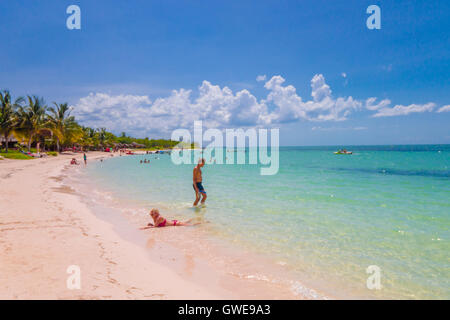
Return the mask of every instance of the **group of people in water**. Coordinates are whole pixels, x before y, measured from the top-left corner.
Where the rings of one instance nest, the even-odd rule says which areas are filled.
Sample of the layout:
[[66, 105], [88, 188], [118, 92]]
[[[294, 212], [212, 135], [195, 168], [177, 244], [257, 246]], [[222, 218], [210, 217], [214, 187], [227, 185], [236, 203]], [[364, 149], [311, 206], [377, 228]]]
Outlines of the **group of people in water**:
[[[206, 191], [203, 186], [202, 168], [205, 164], [205, 159], [201, 158], [196, 165], [193, 170], [193, 184], [192, 184], [195, 194], [195, 199], [193, 205], [194, 207], [199, 204], [204, 205], [206, 201], [207, 197]], [[192, 223], [191, 220], [185, 221], [172, 220], [168, 220], [160, 214], [158, 209], [154, 208], [150, 212], [150, 216], [152, 219], [154, 221], [149, 223], [144, 227], [140, 229], [145, 229], [157, 227], [176, 226], [191, 226], [199, 223]], [[74, 157], [69, 164], [75, 165], [79, 165], [78, 161]], [[85, 165], [87, 164], [87, 156], [84, 152], [83, 157]], [[140, 163], [150, 163], [150, 160], [145, 159], [140, 161]]]
[[[192, 206], [197, 206], [200, 200], [200, 205], [204, 205], [207, 198], [206, 192], [202, 184], [203, 181], [202, 176], [202, 172], [201, 168], [205, 165], [205, 159], [201, 158], [196, 166], [193, 170], [193, 188], [195, 192], [195, 200]], [[158, 209], [154, 208], [150, 212], [150, 217], [152, 218], [153, 222], [148, 223], [145, 227], [141, 228], [142, 230], [150, 228], [158, 227], [175, 226], [191, 226], [199, 223], [192, 223], [191, 220], [184, 221], [172, 220], [168, 220], [161, 215]]]

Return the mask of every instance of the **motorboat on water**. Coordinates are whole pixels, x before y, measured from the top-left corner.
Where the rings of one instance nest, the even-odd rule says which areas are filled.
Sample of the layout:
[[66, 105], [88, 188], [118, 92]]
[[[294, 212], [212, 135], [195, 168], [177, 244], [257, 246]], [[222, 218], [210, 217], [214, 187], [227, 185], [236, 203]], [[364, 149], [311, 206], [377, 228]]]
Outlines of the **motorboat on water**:
[[336, 154], [352, 154], [352, 151], [347, 151], [346, 149], [343, 149], [339, 150], [333, 153]]

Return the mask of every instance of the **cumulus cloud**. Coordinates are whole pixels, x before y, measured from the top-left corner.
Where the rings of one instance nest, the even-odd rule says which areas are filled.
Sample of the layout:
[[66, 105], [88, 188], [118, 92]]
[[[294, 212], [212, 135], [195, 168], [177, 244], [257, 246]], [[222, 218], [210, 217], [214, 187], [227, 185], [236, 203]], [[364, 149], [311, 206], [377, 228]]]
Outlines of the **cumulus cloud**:
[[347, 77], [347, 74], [344, 72], [342, 72], [341, 75], [344, 79], [345, 78]]
[[450, 112], [450, 105], [445, 105], [447, 106], [441, 106], [443, 107], [439, 108], [437, 112], [439, 113], [446, 112]]
[[388, 99], [381, 100], [380, 102], [376, 103], [377, 98], [373, 97], [366, 99], [366, 107], [367, 109], [372, 111], [382, 109], [388, 107], [391, 103], [392, 102]]
[[265, 76], [267, 75], [259, 75], [256, 77], [256, 81], [261, 82], [261, 81], [265, 81], [267, 77]]
[[431, 103], [421, 104], [412, 104], [407, 106], [401, 105], [397, 105], [391, 108], [388, 107], [384, 107], [377, 109], [377, 113], [374, 114], [373, 117], [399, 116], [403, 115], [407, 115], [411, 113], [416, 113], [431, 112], [435, 108], [435, 104], [430, 102]]
[[127, 127], [144, 128], [143, 118], [150, 116], [150, 109], [151, 101], [148, 96], [121, 95], [113, 96], [103, 93], [92, 93], [85, 97], [81, 98], [77, 104], [73, 108], [73, 113], [82, 124], [95, 127], [106, 127], [111, 130], [120, 130]]
[[[266, 97], [259, 100], [247, 89], [234, 92], [227, 86], [221, 87], [204, 80], [194, 93], [190, 90], [183, 89], [173, 90], [167, 97], [159, 97], [152, 101], [148, 96], [130, 95], [110, 95], [103, 93], [92, 93], [82, 98], [73, 107], [73, 113], [82, 124], [94, 127], [104, 127], [116, 133], [123, 131], [138, 136], [154, 134], [169, 136], [172, 131], [177, 128], [192, 128], [194, 120], [203, 120], [204, 126], [222, 129], [227, 128], [239, 127], [278, 126], [284, 123], [303, 120], [308, 121], [345, 121], [351, 113], [361, 110], [376, 111], [374, 117], [405, 115], [415, 112], [432, 111], [435, 105], [431, 103], [420, 105], [413, 104], [408, 106], [398, 105], [390, 109], [391, 100], [386, 99], [379, 101], [374, 97], [362, 101], [355, 99], [351, 96], [345, 97], [334, 97], [331, 89], [322, 74], [316, 74], [311, 81], [311, 97], [305, 99], [300, 96], [293, 85], [285, 84], [286, 80], [280, 75], [274, 76], [264, 83], [264, 87], [268, 92]], [[441, 108], [439, 112], [448, 111], [448, 106]]]
[[248, 90], [241, 90], [235, 94], [227, 87], [222, 88], [207, 81], [203, 81], [202, 85], [198, 88], [199, 94], [195, 101], [191, 97], [191, 90], [180, 89], [172, 91], [168, 97], [158, 98], [152, 103], [148, 96], [119, 95], [115, 96], [102, 93], [92, 93], [85, 97], [80, 99], [78, 103], [73, 106], [73, 113], [82, 124], [94, 127], [105, 127], [114, 132], [126, 131], [138, 135], [153, 133], [167, 134], [178, 127], [190, 128], [195, 120], [204, 120], [205, 127], [223, 128], [233, 126], [252, 126], [262, 122], [260, 118], [267, 113], [265, 109]]
[[323, 75], [319, 74], [314, 76], [311, 82], [311, 86], [312, 90], [311, 95], [313, 99], [308, 101], [303, 101], [301, 97], [296, 93], [296, 88], [291, 85], [283, 86], [285, 79], [280, 76], [274, 76], [264, 85], [270, 92], [263, 103], [273, 103], [276, 107], [275, 111], [268, 115], [268, 119], [272, 122], [276, 122], [280, 123], [294, 121], [299, 119], [303, 119], [313, 121], [339, 121], [346, 120], [347, 116], [353, 111], [361, 108], [361, 102], [355, 100], [351, 97], [341, 97], [334, 99], [330, 88], [326, 83]]

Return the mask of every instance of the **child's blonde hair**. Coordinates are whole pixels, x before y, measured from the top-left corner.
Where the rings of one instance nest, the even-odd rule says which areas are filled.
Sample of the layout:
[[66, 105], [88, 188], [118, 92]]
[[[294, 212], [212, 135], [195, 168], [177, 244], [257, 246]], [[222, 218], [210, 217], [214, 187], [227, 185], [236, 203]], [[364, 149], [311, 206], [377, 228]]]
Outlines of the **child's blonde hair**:
[[153, 208], [152, 210], [151, 208], [150, 214], [152, 217], [156, 215], [157, 213], [159, 216], [159, 210], [155, 208]]

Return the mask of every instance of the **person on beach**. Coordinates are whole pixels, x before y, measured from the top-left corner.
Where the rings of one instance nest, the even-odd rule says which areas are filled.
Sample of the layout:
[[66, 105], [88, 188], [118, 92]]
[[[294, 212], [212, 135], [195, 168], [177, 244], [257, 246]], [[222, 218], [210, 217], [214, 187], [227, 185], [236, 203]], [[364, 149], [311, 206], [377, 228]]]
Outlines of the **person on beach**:
[[198, 163], [196, 167], [193, 170], [193, 187], [195, 192], [196, 198], [196, 199], [193, 204], [193, 207], [197, 205], [200, 199], [200, 194], [202, 198], [201, 200], [201, 204], [205, 203], [207, 197], [206, 192], [202, 184], [202, 173], [201, 169], [205, 164], [205, 159], [201, 158]]
[[79, 164], [75, 158], [72, 158], [71, 162], [69, 163], [72, 165], [78, 165]]
[[191, 226], [195, 224], [191, 224], [190, 220], [183, 222], [176, 220], [172, 220], [168, 221], [167, 219], [160, 215], [159, 210], [154, 208], [150, 211], [150, 215], [153, 220], [153, 223], [147, 223], [149, 224], [145, 227], [139, 228], [142, 230], [150, 228], [160, 227], [173, 226]]
[[83, 153], [83, 157], [85, 165], [87, 165], [87, 158], [86, 153]]

